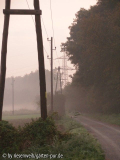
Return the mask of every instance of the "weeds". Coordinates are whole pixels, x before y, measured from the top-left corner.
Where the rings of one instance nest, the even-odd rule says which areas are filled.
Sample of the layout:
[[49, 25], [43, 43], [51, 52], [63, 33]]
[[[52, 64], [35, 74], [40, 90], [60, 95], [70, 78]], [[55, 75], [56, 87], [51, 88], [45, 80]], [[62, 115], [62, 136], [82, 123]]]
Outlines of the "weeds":
[[[36, 120], [32, 120], [32, 122], [28, 124], [27, 123], [24, 127], [20, 127], [17, 129], [12, 126], [12, 125], [5, 121], [0, 122], [0, 139], [0, 149], [1, 155], [3, 152], [8, 153], [17, 153], [17, 152], [21, 154], [30, 154], [32, 153], [38, 157], [35, 158], [39, 158], [41, 152], [41, 160], [46, 159], [46, 160], [50, 159], [50, 155], [54, 157], [54, 160], [59, 159], [57, 158], [61, 156], [63, 160], [104, 160], [104, 155], [99, 145], [95, 139], [91, 136], [88, 133], [83, 127], [71, 119], [67, 117], [65, 117], [61, 120], [57, 120], [57, 124], [64, 125], [65, 131], [66, 132], [62, 133], [58, 131], [54, 121], [51, 117], [48, 117], [45, 122], [40, 118]], [[10, 139], [8, 138], [11, 138], [9, 145], [7, 145]], [[48, 158], [42, 158], [42, 156], [46, 156]], [[29, 160], [33, 160], [33, 158], [29, 158]], [[27, 160], [27, 158], [22, 158], [25, 160]], [[17, 160], [19, 158], [17, 158], [13, 160]], [[13, 142], [15, 143], [10, 143]]]

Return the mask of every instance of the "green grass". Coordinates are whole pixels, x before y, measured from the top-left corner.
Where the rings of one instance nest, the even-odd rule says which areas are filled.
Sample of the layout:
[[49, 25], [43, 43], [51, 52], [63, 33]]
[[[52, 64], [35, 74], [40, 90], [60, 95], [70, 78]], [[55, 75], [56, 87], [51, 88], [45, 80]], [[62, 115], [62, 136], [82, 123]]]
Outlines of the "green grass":
[[25, 119], [38, 118], [40, 117], [40, 114], [30, 114], [28, 115], [14, 115], [4, 116], [3, 114], [3, 120], [11, 120], [14, 119], [12, 120], [19, 119]]
[[[105, 157], [103, 152], [98, 142], [88, 133], [86, 129], [85, 129], [79, 124], [75, 121], [68, 117], [65, 117], [61, 120], [57, 120], [57, 125], [63, 125], [65, 130], [65, 133], [71, 135], [70, 138], [61, 142], [58, 141], [57, 137], [55, 137], [52, 145], [44, 146], [42, 147], [38, 145], [39, 146], [34, 146], [27, 150], [27, 153], [32, 153], [30, 152], [37, 153], [45, 153], [50, 155], [51, 154], [56, 154], [58, 155], [59, 153], [63, 155], [63, 159], [66, 160], [105, 160]], [[57, 160], [57, 158], [53, 158], [56, 160]], [[42, 157], [41, 160], [43, 160]], [[49, 159], [48, 157], [47, 160]], [[30, 160], [32, 160], [31, 158]]]
[[120, 126], [120, 114], [101, 114], [96, 113], [92, 114], [86, 114], [86, 116], [88, 116], [92, 118], [103, 122], [107, 122], [107, 123], [116, 125]]
[[[33, 153], [34, 155], [37, 154], [48, 154], [49, 158], [39, 158], [42, 160], [46, 159], [46, 160], [50, 159], [50, 155], [56, 155], [58, 156], [59, 154], [63, 155], [63, 158], [51, 158], [55, 160], [61, 159], [66, 160], [105, 160], [105, 157], [103, 152], [98, 142], [88, 133], [86, 129], [85, 129], [78, 123], [72, 119], [66, 116], [60, 120], [56, 120], [56, 124], [60, 126], [63, 126], [64, 130], [64, 134], [62, 134], [58, 132], [53, 132], [53, 129], [56, 130], [53, 126], [54, 126], [54, 123], [50, 120], [49, 119], [45, 122], [40, 121], [36, 120], [25, 126], [22, 130], [20, 128], [19, 132], [22, 133], [18, 139], [18, 141], [20, 137], [20, 143], [21, 141], [25, 142], [21, 144], [24, 144], [19, 146], [22, 146], [22, 151], [23, 152], [15, 151], [17, 153], [29, 154]], [[45, 138], [45, 136], [48, 131], [52, 134], [50, 134]], [[47, 140], [47, 137], [51, 136], [51, 141], [49, 137]], [[29, 158], [29, 160], [33, 160], [35, 159]], [[46, 143], [42, 143], [43, 141], [48, 142]], [[5, 132], [8, 134], [8, 131]], [[31, 115], [27, 115], [27, 117], [29, 116]], [[24, 158], [24, 160], [28, 160], [26, 159]], [[26, 115], [23, 116], [26, 117]], [[50, 124], [50, 125], [47, 124], [51, 123]], [[8, 128], [9, 127], [5, 128], [8, 129]], [[3, 128], [4, 130], [4, 125]], [[18, 159], [13, 159], [16, 160]]]

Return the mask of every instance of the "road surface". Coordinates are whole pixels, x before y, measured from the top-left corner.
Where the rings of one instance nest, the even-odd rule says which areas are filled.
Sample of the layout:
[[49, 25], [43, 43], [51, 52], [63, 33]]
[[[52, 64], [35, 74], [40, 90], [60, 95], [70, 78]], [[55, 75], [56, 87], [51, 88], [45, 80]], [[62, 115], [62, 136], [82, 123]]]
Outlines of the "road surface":
[[103, 150], [104, 150], [106, 158], [106, 160], [120, 160], [120, 127], [115, 126], [106, 124], [106, 123], [101, 122], [82, 116], [77, 116], [79, 117], [75, 117], [75, 120], [82, 124], [89, 132], [93, 134], [96, 139], [98, 139], [98, 140], [101, 145]]

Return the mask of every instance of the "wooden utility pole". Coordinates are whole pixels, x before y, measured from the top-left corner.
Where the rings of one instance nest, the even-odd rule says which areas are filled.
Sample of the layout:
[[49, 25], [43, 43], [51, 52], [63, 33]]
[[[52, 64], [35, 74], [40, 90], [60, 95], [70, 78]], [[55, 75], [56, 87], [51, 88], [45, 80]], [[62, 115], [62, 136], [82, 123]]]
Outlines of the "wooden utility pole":
[[51, 112], [53, 112], [53, 38], [51, 36]]
[[53, 49], [53, 38], [52, 36], [50, 41], [48, 37], [47, 40], [51, 42], [51, 58], [48, 59], [51, 59], [51, 112], [53, 112], [53, 100], [54, 102], [53, 97], [53, 50], [56, 50], [56, 46], [55, 49]]
[[[40, 91], [41, 95], [40, 93], [41, 97], [40, 95], [41, 107], [41, 117], [44, 119], [48, 118], [47, 117], [47, 110], [46, 95], [46, 85], [45, 74], [44, 59], [43, 45], [42, 34], [41, 22], [40, 15], [37, 15], [36, 13], [35, 18], [36, 28], [37, 42], [38, 56], [39, 70], [40, 86]], [[34, 0], [34, 6], [35, 10], [39, 10], [38, 11], [40, 10], [39, 4], [39, 0]]]
[[1, 56], [1, 68], [0, 85], [0, 122], [2, 119], [2, 111], [3, 107], [4, 91], [5, 84], [6, 68], [6, 64], [7, 46], [8, 32], [9, 24], [9, 20], [10, 14], [23, 15], [35, 15], [36, 28], [37, 42], [38, 55], [39, 71], [40, 87], [40, 91], [41, 109], [41, 117], [45, 120], [47, 117], [47, 113], [46, 96], [46, 88], [45, 73], [44, 60], [43, 45], [42, 34], [41, 23], [40, 14], [41, 16], [41, 11], [39, 5], [39, 0], [34, 0], [34, 6], [35, 10], [16, 10], [10, 9], [11, 0], [6, 0], [6, 6], [4, 11], [3, 9], [3, 13], [5, 14], [4, 26], [3, 35], [2, 47]]
[[14, 80], [15, 82], [14, 77], [12, 77], [12, 85], [11, 83], [12, 87], [12, 104], [13, 114], [14, 116]]
[[[3, 37], [2, 42], [1, 58], [1, 69], [0, 84], [0, 122], [2, 119], [2, 111], [3, 107], [4, 93], [5, 84], [6, 70], [6, 64], [7, 48], [8, 33], [9, 23], [10, 16], [9, 14], [5, 14], [4, 21]], [[5, 4], [5, 8], [7, 11], [7, 9], [9, 10], [10, 8], [11, 0], [6, 0]]]

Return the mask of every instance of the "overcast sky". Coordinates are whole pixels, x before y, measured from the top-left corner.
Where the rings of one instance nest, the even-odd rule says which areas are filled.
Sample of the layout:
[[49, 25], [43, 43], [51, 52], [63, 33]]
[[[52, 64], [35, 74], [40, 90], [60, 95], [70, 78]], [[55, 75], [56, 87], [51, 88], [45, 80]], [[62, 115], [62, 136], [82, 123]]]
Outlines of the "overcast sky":
[[[7, 63], [7, 77], [16, 76], [22, 76], [35, 70], [38, 69], [37, 47], [35, 27], [31, 16], [11, 15], [10, 19], [9, 36], [8, 42]], [[52, 13], [54, 30], [54, 37], [55, 41], [54, 48], [56, 45], [57, 49], [57, 54], [56, 56], [56, 51], [52, 52], [54, 53], [54, 59], [63, 55], [60, 51], [60, 46], [62, 42], [66, 42], [66, 38], [69, 37], [69, 30], [68, 28], [71, 24], [72, 23], [76, 13], [82, 8], [89, 9], [90, 7], [91, 6], [96, 4], [96, 0], [58, 0], [51, 0]], [[50, 55], [50, 42], [47, 41], [47, 36], [48, 33], [48, 38], [52, 38], [50, 37], [53, 36], [52, 25], [50, 7], [50, 0], [41, 0], [40, 3], [40, 7], [42, 11], [42, 16], [47, 32], [47, 34], [46, 33], [42, 22], [42, 30], [43, 36], [44, 46], [47, 52], [48, 53], [44, 52], [45, 60], [45, 68], [50, 70], [50, 64], [46, 54]], [[4, 19], [3, 10], [5, 7], [5, 0], [0, 0], [0, 48], [2, 44], [2, 36]], [[11, 8], [14, 9], [28, 9], [27, 5], [26, 0], [11, 0]], [[54, 67], [57, 67], [60, 62], [61, 66], [62, 64], [61, 60], [54, 60]], [[33, 0], [28, 0], [29, 5], [32, 10], [33, 7]], [[69, 61], [68, 65], [72, 67], [72, 66]]]

